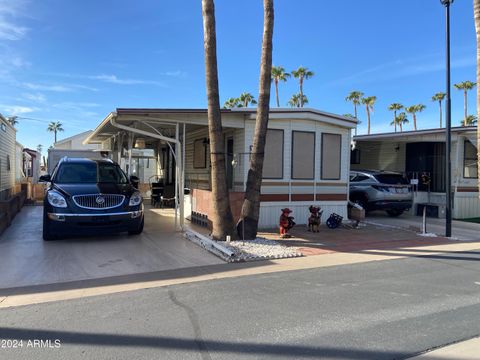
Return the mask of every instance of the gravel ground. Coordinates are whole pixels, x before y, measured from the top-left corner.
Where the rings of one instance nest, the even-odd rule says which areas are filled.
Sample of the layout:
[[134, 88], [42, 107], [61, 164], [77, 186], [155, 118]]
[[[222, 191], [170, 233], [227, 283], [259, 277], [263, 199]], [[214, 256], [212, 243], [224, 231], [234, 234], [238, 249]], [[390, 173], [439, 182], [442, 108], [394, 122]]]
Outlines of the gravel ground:
[[258, 238], [254, 240], [223, 242], [222, 245], [235, 252], [235, 261], [246, 261], [270, 259], [304, 256], [294, 247], [287, 247], [277, 241], [265, 239], [266, 238]]

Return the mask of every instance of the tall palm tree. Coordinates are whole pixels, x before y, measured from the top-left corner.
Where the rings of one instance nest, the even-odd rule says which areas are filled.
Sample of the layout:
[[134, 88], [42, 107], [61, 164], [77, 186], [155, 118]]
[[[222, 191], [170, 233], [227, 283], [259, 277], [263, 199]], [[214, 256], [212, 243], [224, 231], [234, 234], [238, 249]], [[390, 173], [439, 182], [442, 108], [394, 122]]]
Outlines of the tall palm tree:
[[259, 102], [257, 110], [256, 123], [253, 140], [252, 155], [250, 158], [250, 167], [248, 173], [245, 194], [241, 214], [241, 220], [237, 227], [237, 231], [242, 238], [247, 239], [255, 239], [257, 235], [260, 212], [260, 202], [261, 186], [263, 175], [264, 154], [268, 124], [271, 82], [272, 72], [272, 44], [274, 20], [274, 9], [273, 0], [264, 0], [264, 26], [262, 44], [262, 51], [260, 68], [259, 91]]
[[299, 94], [294, 94], [290, 99], [287, 104], [288, 105], [291, 107], [297, 107], [299, 108], [304, 106], [302, 105], [308, 104], [308, 99], [306, 95], [302, 95], [298, 93]]
[[464, 126], [465, 126], [467, 115], [467, 93], [468, 91], [473, 89], [476, 85], [476, 83], [469, 81], [464, 81], [453, 85], [455, 88], [459, 90], [463, 90], [464, 94]]
[[395, 120], [397, 124], [398, 124], [400, 128], [400, 132], [403, 132], [403, 125], [409, 123], [409, 121], [405, 112], [401, 112], [396, 118]]
[[373, 112], [374, 108], [374, 105], [376, 101], [376, 96], [370, 96], [368, 97], [363, 97], [361, 100], [362, 104], [364, 104], [366, 108], [367, 118], [367, 125], [368, 129], [367, 133], [370, 134], [371, 128], [371, 124], [370, 113]]
[[397, 132], [397, 120], [396, 122], [397, 116], [397, 111], [401, 110], [403, 107], [403, 105], [399, 103], [393, 103], [389, 105], [388, 110], [393, 111], [394, 111], [394, 119], [391, 124], [393, 124], [395, 127], [395, 132]]
[[281, 66], [272, 66], [271, 72], [272, 80], [275, 86], [276, 97], [276, 101], [277, 107], [280, 107], [279, 95], [278, 88], [279, 81], [286, 82], [288, 77], [292, 76], [288, 73], [284, 71], [286, 70]]
[[43, 145], [39, 144], [38, 146], [37, 144], [37, 152], [41, 154], [43, 149]]
[[57, 121], [58, 122], [50, 122], [47, 128], [48, 133], [49, 132], [53, 132], [54, 134], [54, 143], [58, 142], [57, 141], [57, 133], [60, 132], [64, 131], [64, 130], [61, 123]]
[[238, 98], [234, 98], [232, 97], [228, 99], [225, 102], [223, 107], [227, 109], [235, 108], [240, 106], [240, 102]]
[[204, 37], [204, 49], [205, 63], [206, 85], [208, 104], [208, 127], [210, 142], [211, 175], [212, 211], [211, 215], [212, 225], [212, 237], [217, 240], [225, 240], [227, 235], [234, 236], [234, 223], [229, 198], [229, 193], [226, 174], [226, 164], [224, 142], [219, 97], [218, 74], [217, 64], [216, 43], [215, 9], [213, 0], [202, 0], [202, 10]]
[[310, 78], [314, 76], [314, 72], [311, 71], [304, 67], [300, 66], [297, 70], [292, 70], [291, 73], [293, 77], [299, 80], [299, 87], [300, 91], [299, 92], [301, 96], [300, 99], [300, 107], [304, 107], [303, 106], [305, 103], [302, 101], [304, 100], [303, 95], [303, 86], [304, 80], [308, 80]]
[[421, 104], [416, 104], [418, 105], [413, 105], [405, 108], [405, 111], [408, 113], [412, 114], [413, 119], [414, 123], [414, 129], [416, 132], [417, 128], [416, 114], [423, 111], [426, 107], [425, 105]]
[[247, 92], [243, 92], [239, 97], [238, 99], [239, 103], [239, 107], [248, 107], [250, 103], [251, 104], [257, 104], [257, 102], [252, 94]]
[[18, 116], [9, 116], [11, 117], [7, 117], [7, 121], [14, 127], [19, 123], [18, 118]]
[[[357, 107], [361, 102], [361, 98], [364, 96], [363, 92], [357, 91], [353, 91], [349, 93], [349, 95], [344, 99], [347, 101], [351, 102], [354, 106], [354, 118], [357, 119], [357, 125], [359, 124], [358, 120]], [[355, 135], [357, 135], [357, 127], [359, 126], [356, 126], [355, 129]]]
[[444, 99], [446, 95], [446, 94], [442, 92], [439, 92], [432, 96], [432, 101], [438, 101], [439, 105], [440, 124], [440, 128], [442, 128], [442, 102]]
[[475, 126], [477, 123], [477, 116], [472, 114], [473, 115], [468, 115], [465, 122], [465, 126]]

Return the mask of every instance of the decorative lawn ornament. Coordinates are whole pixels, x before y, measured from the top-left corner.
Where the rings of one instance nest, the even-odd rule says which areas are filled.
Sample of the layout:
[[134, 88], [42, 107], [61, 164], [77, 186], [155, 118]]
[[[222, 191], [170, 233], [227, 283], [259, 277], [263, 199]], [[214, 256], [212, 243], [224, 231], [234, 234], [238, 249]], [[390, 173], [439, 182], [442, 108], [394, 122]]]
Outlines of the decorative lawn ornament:
[[280, 231], [281, 238], [290, 238], [291, 236], [288, 231], [295, 225], [294, 218], [295, 217], [289, 216], [292, 211], [288, 208], [283, 208], [285, 209], [281, 209], [282, 213], [280, 217], [279, 223]]
[[334, 229], [340, 226], [343, 219], [343, 217], [335, 213], [332, 213], [329, 217], [326, 222], [327, 226], [331, 229]]
[[319, 232], [319, 227], [321, 223], [321, 216], [324, 212], [320, 210], [320, 207], [316, 207], [312, 205], [312, 206], [308, 207], [311, 214], [309, 218], [308, 219], [308, 231], [317, 232]]

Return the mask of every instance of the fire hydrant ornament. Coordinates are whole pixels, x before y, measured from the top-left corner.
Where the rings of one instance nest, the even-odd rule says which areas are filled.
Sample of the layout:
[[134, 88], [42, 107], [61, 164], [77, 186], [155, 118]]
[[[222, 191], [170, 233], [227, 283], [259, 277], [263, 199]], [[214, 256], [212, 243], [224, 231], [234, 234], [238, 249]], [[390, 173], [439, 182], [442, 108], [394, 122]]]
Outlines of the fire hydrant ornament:
[[290, 238], [289, 230], [293, 228], [295, 224], [294, 219], [295, 218], [289, 215], [292, 211], [288, 208], [283, 208], [285, 209], [281, 209], [282, 213], [279, 220], [280, 234], [281, 238]]

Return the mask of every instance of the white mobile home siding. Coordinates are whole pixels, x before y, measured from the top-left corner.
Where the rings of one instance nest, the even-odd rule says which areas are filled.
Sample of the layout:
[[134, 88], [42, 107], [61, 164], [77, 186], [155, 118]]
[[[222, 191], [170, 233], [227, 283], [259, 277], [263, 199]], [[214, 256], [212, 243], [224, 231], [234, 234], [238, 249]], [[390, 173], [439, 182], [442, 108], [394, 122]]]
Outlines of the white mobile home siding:
[[15, 157], [16, 148], [16, 131], [4, 118], [0, 116], [0, 122], [1, 126], [0, 133], [0, 198], [4, 199], [9, 196], [10, 193], [15, 184], [15, 169], [16, 165], [15, 162], [16, 156]]
[[[294, 119], [290, 120], [269, 120], [269, 129], [282, 129], [284, 133], [283, 166], [283, 179], [264, 179], [262, 186], [262, 196], [276, 196], [285, 200], [268, 201], [262, 200], [261, 204], [259, 228], [273, 228], [278, 226], [278, 221], [282, 208], [287, 207], [293, 210], [293, 215], [297, 224], [306, 224], [309, 215], [308, 206], [313, 205], [319, 206], [323, 209], [322, 222], [326, 220], [331, 213], [336, 213], [346, 218], [347, 214], [348, 182], [350, 151], [350, 130], [346, 128], [311, 120], [302, 120]], [[315, 144], [314, 179], [308, 180], [296, 180], [291, 178], [292, 138], [292, 131], [302, 131], [315, 132]], [[341, 135], [341, 150], [340, 179], [336, 180], [321, 180], [321, 145], [322, 133], [337, 134]], [[255, 121], [246, 121], [245, 128], [245, 153], [249, 152], [253, 140]], [[243, 171], [246, 179], [248, 170], [247, 166]], [[311, 195], [311, 199], [301, 200], [309, 194]], [[320, 198], [314, 200], [313, 194]]]

